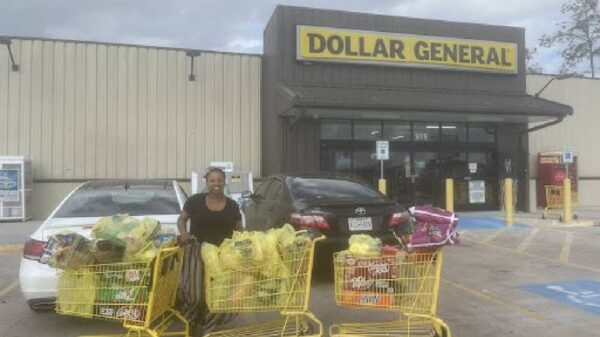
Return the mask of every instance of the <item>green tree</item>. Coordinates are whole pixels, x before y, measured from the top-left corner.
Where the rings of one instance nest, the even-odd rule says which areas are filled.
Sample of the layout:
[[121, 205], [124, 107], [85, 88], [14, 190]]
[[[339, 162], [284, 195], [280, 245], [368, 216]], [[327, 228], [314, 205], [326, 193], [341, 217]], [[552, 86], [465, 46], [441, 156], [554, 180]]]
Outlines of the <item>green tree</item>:
[[540, 74], [544, 72], [543, 68], [535, 59], [537, 52], [537, 48], [526, 48], [525, 53], [526, 68], [526, 72], [532, 74]]
[[558, 30], [551, 35], [545, 34], [540, 38], [540, 45], [544, 47], [562, 46], [564, 48], [561, 53], [563, 60], [563, 67], [560, 72], [565, 72], [576, 73], [577, 66], [583, 63], [589, 63], [589, 69], [583, 73], [590, 73], [592, 78], [595, 78], [595, 60], [600, 54], [600, 12], [598, 6], [600, 0], [567, 0], [562, 6], [561, 11], [567, 19], [556, 24]]

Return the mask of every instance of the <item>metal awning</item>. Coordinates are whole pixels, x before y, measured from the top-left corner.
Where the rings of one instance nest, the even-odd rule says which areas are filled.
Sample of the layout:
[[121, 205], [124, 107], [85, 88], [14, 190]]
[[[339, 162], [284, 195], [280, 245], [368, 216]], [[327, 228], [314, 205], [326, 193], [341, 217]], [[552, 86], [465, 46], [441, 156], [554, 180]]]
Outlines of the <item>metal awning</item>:
[[288, 100], [289, 107], [282, 115], [296, 118], [301, 117], [359, 119], [412, 120], [462, 122], [533, 123], [561, 119], [574, 113], [571, 106], [524, 94], [430, 90], [401, 89], [396, 88], [353, 87], [280, 84], [279, 93]]

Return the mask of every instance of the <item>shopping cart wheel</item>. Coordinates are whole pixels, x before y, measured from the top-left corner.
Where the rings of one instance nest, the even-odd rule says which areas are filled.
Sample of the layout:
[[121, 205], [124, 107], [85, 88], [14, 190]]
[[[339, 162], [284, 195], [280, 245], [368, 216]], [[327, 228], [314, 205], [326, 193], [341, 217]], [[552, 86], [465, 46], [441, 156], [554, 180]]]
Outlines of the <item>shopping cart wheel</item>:
[[544, 214], [542, 214], [541, 219], [545, 220], [546, 218]]
[[313, 335], [314, 331], [314, 326], [311, 324], [307, 322], [305, 322], [301, 328], [300, 332], [299, 333], [300, 336]]
[[578, 218], [578, 217], [575, 213], [573, 216], [574, 221], [575, 220], [579, 219]]
[[447, 337], [447, 330], [443, 327], [440, 326], [439, 329], [441, 331], [438, 331], [438, 329], [435, 329], [434, 337]]

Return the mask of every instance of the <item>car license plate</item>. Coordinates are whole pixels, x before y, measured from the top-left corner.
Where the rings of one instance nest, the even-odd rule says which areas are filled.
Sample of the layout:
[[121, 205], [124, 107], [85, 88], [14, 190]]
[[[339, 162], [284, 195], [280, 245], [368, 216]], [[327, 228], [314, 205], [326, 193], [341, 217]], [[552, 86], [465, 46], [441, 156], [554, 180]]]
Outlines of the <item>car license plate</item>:
[[362, 217], [360, 218], [348, 218], [349, 228], [350, 231], [357, 231], [372, 230], [373, 228], [372, 221], [370, 217]]

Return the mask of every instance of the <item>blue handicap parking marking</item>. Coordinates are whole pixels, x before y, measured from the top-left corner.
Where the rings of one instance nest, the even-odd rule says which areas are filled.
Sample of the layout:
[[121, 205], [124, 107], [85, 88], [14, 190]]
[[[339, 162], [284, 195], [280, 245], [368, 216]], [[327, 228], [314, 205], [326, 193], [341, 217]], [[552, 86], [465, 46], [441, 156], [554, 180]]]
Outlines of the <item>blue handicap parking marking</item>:
[[[459, 214], [458, 230], [495, 230], [502, 229], [506, 228], [506, 224], [504, 220], [489, 216], [463, 216]], [[527, 227], [527, 225], [514, 223], [513, 228], [519, 229]]]
[[600, 282], [588, 280], [578, 280], [580, 281], [549, 284], [531, 285], [519, 287], [522, 289], [545, 297], [550, 299], [570, 305], [595, 314], [600, 315]]

